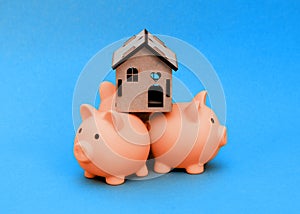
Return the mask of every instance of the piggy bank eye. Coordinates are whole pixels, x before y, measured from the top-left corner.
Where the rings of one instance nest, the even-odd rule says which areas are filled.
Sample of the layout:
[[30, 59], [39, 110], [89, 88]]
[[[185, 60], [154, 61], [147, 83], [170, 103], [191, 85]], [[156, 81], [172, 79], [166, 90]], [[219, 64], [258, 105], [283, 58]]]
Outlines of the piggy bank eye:
[[83, 132], [82, 131], [82, 128], [80, 128], [78, 132], [79, 133]]
[[214, 123], [215, 122], [213, 118], [211, 118], [211, 122]]
[[97, 140], [98, 138], [99, 140], [99, 134], [95, 134], [94, 138]]

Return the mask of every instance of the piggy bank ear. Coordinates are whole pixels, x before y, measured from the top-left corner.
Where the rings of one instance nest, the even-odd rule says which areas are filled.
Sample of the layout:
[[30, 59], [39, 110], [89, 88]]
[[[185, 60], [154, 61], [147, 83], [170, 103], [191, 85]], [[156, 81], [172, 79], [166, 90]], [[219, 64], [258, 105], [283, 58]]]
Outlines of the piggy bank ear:
[[121, 130], [124, 126], [124, 122], [122, 117], [119, 113], [111, 111], [109, 111], [105, 113], [104, 118], [107, 121], [113, 125], [116, 130]]
[[199, 101], [195, 101], [193, 100], [184, 110], [184, 115], [192, 122], [198, 122], [198, 110], [200, 103]]
[[87, 104], [84, 104], [80, 106], [80, 113], [83, 120], [84, 120], [94, 115], [96, 111], [96, 109], [95, 108]]
[[114, 94], [116, 90], [115, 85], [110, 82], [106, 82], [108, 81], [104, 82], [100, 85], [99, 89], [100, 99], [103, 100], [109, 97], [112, 97]]
[[206, 104], [207, 90], [206, 92], [205, 90], [200, 92], [195, 96], [194, 100], [197, 101], [199, 101], [199, 107], [201, 107], [205, 105]]

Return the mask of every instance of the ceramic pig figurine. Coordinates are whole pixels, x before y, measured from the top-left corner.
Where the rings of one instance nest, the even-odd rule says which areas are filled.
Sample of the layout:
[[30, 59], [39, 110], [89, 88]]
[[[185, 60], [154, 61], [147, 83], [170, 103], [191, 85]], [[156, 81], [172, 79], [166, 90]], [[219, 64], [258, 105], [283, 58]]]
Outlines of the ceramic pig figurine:
[[107, 183], [113, 185], [118, 185], [123, 183], [126, 176], [136, 173], [137, 176], [145, 176], [148, 174], [148, 170], [145, 164], [150, 148], [150, 138], [146, 127], [140, 119], [133, 115], [109, 111], [102, 111], [97, 110], [91, 106], [85, 104], [81, 106], [80, 111], [83, 122], [78, 129], [75, 139], [74, 146], [74, 154], [79, 164], [84, 170], [85, 177], [90, 178], [97, 176], [105, 177]]
[[204, 164], [211, 160], [222, 146], [226, 144], [227, 139], [226, 128], [220, 124], [214, 112], [210, 108], [206, 106], [206, 100], [207, 92], [203, 91], [194, 97], [193, 101], [189, 103], [180, 103], [174, 104], [171, 112], [164, 114], [160, 113], [156, 113], [151, 116], [149, 121], [150, 127], [149, 131], [151, 142], [151, 148], [153, 155], [155, 158], [154, 170], [158, 173], [167, 173], [173, 168], [184, 168], [189, 174], [198, 174], [204, 172]]

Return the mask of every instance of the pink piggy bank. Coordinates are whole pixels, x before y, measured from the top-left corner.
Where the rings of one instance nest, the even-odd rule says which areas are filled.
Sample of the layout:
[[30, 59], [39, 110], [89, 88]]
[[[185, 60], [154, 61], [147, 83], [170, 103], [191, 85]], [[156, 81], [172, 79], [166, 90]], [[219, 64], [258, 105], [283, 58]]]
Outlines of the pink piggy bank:
[[221, 147], [226, 144], [227, 139], [226, 128], [220, 124], [214, 112], [210, 108], [206, 106], [206, 100], [207, 92], [203, 91], [196, 95], [192, 102], [188, 103], [178, 103], [174, 104], [171, 112], [165, 114], [159, 113], [155, 113], [151, 115], [149, 120], [150, 128], [149, 132], [151, 141], [151, 149], [155, 159], [154, 170], [158, 173], [167, 173], [173, 168], [184, 168], [188, 174], [198, 174], [204, 172], [204, 164], [214, 158]]
[[150, 148], [150, 138], [146, 127], [140, 119], [133, 115], [110, 111], [102, 112], [97, 110], [91, 106], [87, 105], [82, 105], [80, 111], [83, 122], [78, 129], [75, 139], [74, 146], [74, 154], [79, 164], [84, 170], [85, 177], [90, 178], [97, 176], [105, 177], [106, 183], [113, 185], [118, 185], [123, 183], [126, 176], [136, 173], [137, 176], [145, 176], [149, 173], [146, 165], [145, 165]]

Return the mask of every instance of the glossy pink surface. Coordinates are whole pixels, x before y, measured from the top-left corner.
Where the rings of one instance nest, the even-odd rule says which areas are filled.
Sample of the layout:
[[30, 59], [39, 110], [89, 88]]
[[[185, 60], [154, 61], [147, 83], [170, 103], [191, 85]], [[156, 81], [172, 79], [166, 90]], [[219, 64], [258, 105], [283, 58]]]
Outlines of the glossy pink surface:
[[207, 93], [206, 91], [202, 91], [189, 103], [179, 103], [173, 104], [172, 112], [164, 114], [160, 113], [154, 113], [150, 118], [150, 128], [149, 132], [151, 140], [151, 149], [155, 159], [154, 170], [159, 173], [167, 173], [173, 168], [184, 168], [189, 174], [198, 174], [204, 172], [204, 165], [216, 155], [220, 148], [226, 144], [227, 139], [226, 128], [220, 124], [217, 117], [213, 111], [205, 105]]
[[144, 124], [137, 116], [129, 114], [115, 112], [111, 110], [113, 91], [112, 84], [107, 82], [100, 87], [101, 98], [103, 101], [98, 110], [91, 106], [85, 104], [81, 106], [80, 111], [82, 119], [82, 123], [77, 131], [74, 144], [74, 154], [81, 167], [85, 170], [85, 177], [92, 178], [96, 176], [101, 176], [106, 178], [106, 182], [112, 185], [117, 185], [123, 183], [126, 176], [136, 173], [139, 176], [145, 176], [149, 173], [145, 164], [150, 150], [150, 140], [147, 128]]

